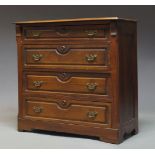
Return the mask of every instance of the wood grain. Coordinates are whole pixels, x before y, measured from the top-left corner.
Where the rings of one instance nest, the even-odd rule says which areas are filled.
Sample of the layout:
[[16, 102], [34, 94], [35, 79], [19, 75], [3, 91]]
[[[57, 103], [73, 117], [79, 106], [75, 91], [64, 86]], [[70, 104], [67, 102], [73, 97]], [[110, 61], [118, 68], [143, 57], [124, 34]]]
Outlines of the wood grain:
[[99, 49], [73, 49], [68, 46], [62, 46], [65, 47], [67, 49], [65, 54], [65, 50], [64, 49], [64, 54], [59, 52], [59, 45], [57, 48], [53, 49], [52, 48], [50, 49], [47, 48], [43, 49], [34, 49], [36, 48], [26, 49], [24, 50], [26, 57], [26, 64], [24, 65], [31, 65], [36, 64], [41, 66], [42, 65], [88, 65], [92, 66], [96, 65], [107, 66], [111, 63], [109, 61], [110, 59], [109, 54], [108, 47], [103, 48]]
[[[138, 133], [138, 120], [137, 65], [137, 36], [136, 23], [134, 20], [122, 19], [115, 17], [109, 18], [93, 18], [75, 19], [53, 20], [38, 21], [16, 22], [16, 35], [18, 55], [18, 79], [19, 97], [18, 128], [19, 131], [31, 131], [37, 129], [86, 135], [99, 137], [100, 140], [111, 143], [122, 143], [126, 135], [133, 135]], [[95, 59], [91, 57], [92, 61], [88, 62], [86, 57], [92, 55], [97, 55]]]
[[[45, 91], [66, 92], [81, 93], [93, 94], [97, 94], [108, 95], [109, 92], [108, 91], [110, 80], [109, 78], [105, 78], [83, 77], [71, 77], [65, 73], [65, 75], [62, 75], [61, 75], [61, 72], [58, 76], [54, 76], [36, 75], [27, 75], [26, 80], [27, 85], [26, 88], [28, 90], [32, 90], [36, 91], [40, 90]], [[37, 82], [41, 82], [37, 84], [34, 83]], [[69, 77], [64, 77], [65, 76], [69, 76]], [[65, 79], [66, 78], [68, 79]]]
[[48, 26], [50, 27], [45, 26], [39, 27], [35, 27], [25, 26], [23, 29], [23, 37], [26, 39], [37, 39], [54, 38], [105, 38], [109, 36], [109, 24], [104, 24], [106, 25], [85, 25], [81, 27], [81, 26], [61, 26]]
[[[26, 106], [26, 116], [38, 117], [43, 118], [63, 119], [67, 120], [78, 121], [90, 122], [95, 123], [99, 123], [106, 124], [111, 120], [106, 120], [110, 117], [107, 118], [108, 114], [107, 106], [98, 107], [88, 106], [79, 105], [70, 103], [70, 102], [62, 100], [63, 101], [59, 101], [56, 103], [53, 102], [27, 101]], [[93, 116], [93, 115], [91, 117], [91, 113], [93, 114], [93, 112], [97, 114]]]

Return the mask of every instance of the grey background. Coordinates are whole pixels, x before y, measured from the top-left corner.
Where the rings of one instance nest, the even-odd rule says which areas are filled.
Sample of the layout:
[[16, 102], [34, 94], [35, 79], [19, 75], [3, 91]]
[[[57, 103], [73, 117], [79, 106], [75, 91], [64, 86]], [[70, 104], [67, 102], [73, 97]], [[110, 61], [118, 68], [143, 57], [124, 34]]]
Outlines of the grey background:
[[[155, 148], [154, 137], [155, 139], [155, 106], [154, 102], [155, 98], [155, 83], [153, 79], [155, 79], [155, 43], [154, 39], [155, 35], [155, 22], [154, 18], [155, 10], [155, 6], [0, 6], [0, 140], [0, 148]], [[139, 106], [139, 123], [140, 129], [139, 134], [127, 140], [123, 143], [119, 145], [107, 144], [94, 139], [85, 138], [69, 136], [61, 136], [54, 134], [27, 133], [29, 132], [21, 133], [17, 132], [16, 128], [17, 124], [17, 112], [18, 106], [17, 97], [17, 61], [15, 33], [15, 27], [12, 23], [16, 21], [24, 20], [51, 19], [71, 18], [92, 17], [100, 17], [102, 16], [116, 16], [128, 18], [133, 18], [138, 20], [138, 62]]]

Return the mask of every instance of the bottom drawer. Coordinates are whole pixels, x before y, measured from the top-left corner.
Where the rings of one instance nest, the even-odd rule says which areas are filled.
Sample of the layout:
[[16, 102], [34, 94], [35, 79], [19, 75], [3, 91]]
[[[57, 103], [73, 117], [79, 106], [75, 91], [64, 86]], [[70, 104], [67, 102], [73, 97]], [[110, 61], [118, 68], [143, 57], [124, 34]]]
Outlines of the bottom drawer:
[[108, 104], [106, 105], [100, 106], [82, 105], [77, 104], [73, 103], [69, 103], [66, 101], [57, 102], [37, 101], [26, 101], [26, 112], [25, 110], [26, 116], [38, 117], [43, 118], [49, 118], [66, 120], [79, 121], [99, 123], [105, 124], [109, 124], [110, 118], [110, 109]]

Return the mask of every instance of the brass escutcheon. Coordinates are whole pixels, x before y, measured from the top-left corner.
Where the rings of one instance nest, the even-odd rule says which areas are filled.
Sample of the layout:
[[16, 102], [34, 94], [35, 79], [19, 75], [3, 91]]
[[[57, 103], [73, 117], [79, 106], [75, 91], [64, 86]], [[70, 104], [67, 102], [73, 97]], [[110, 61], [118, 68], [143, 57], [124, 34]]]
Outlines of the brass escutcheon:
[[66, 101], [67, 100], [63, 100], [59, 102], [58, 101], [58, 105], [62, 108], [68, 108], [71, 104]]
[[57, 52], [61, 54], [65, 54], [69, 51], [69, 47], [65, 46], [67, 45], [61, 45], [63, 46], [58, 46], [57, 48]]

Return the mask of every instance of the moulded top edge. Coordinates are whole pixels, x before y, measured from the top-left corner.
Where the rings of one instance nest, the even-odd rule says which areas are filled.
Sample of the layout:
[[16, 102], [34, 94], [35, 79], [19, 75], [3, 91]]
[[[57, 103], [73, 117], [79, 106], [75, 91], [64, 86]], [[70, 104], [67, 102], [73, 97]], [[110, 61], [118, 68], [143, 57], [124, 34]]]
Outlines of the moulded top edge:
[[41, 23], [39, 24], [44, 23], [56, 23], [71, 22], [77, 22], [84, 21], [82, 22], [87, 21], [100, 21], [115, 20], [120, 20], [131, 21], [136, 22], [136, 20], [132, 19], [121, 18], [117, 17], [98, 17], [96, 18], [81, 18], [67, 19], [60, 19], [46, 20], [41, 20], [27, 21], [23, 21], [15, 22], [15, 24], [37, 24]]

